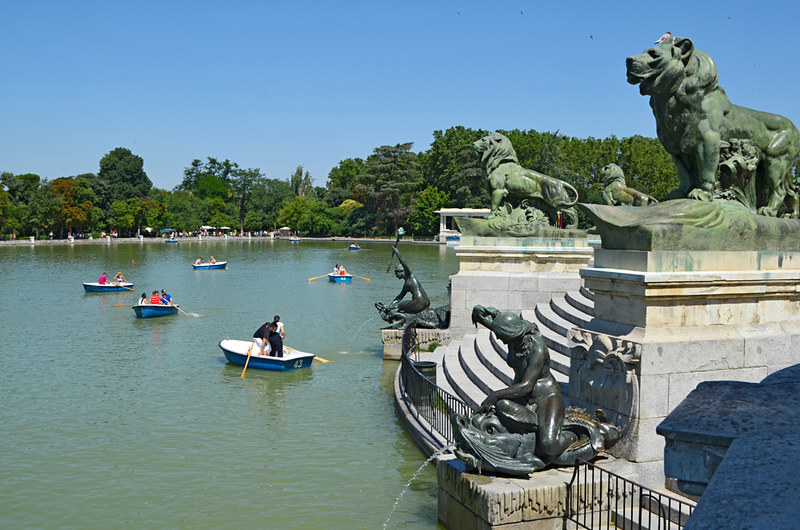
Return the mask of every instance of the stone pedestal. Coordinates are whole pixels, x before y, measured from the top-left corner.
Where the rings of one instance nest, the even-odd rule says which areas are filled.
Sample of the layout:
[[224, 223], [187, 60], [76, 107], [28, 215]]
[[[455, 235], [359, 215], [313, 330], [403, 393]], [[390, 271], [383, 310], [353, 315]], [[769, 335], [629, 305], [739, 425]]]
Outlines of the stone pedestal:
[[[400, 360], [402, 355], [402, 341], [403, 329], [381, 329], [381, 336], [383, 347], [383, 360]], [[444, 345], [451, 341], [452, 336], [449, 329], [432, 329], [416, 328], [419, 349], [424, 351], [428, 349], [430, 345], [435, 344]]]
[[573, 330], [570, 337], [573, 350], [569, 385], [570, 403], [580, 406], [606, 409], [610, 419], [623, 428], [625, 437], [609, 452], [637, 463], [663, 459], [664, 440], [656, 434], [656, 427], [701, 381], [718, 380], [757, 382], [775, 371], [800, 362], [800, 253], [757, 251], [634, 251], [597, 249], [593, 267], [580, 270], [585, 286], [594, 293], [595, 318], [586, 328]]
[[520, 238], [464, 236], [455, 251], [460, 261], [459, 273], [451, 277], [451, 312], [450, 329], [454, 331], [454, 338], [458, 338], [468, 329], [472, 329], [471, 314], [474, 305], [479, 304], [516, 312], [533, 309], [538, 302], [549, 302], [553, 295], [578, 290], [582, 284], [578, 272], [589, 263], [593, 254], [593, 249], [587, 237], [556, 238], [534, 237]]
[[439, 487], [438, 510], [438, 521], [449, 529], [483, 529], [496, 528], [511, 529], [560, 530], [563, 526], [566, 496], [566, 487], [572, 476], [572, 469], [538, 471], [533, 479], [489, 477], [466, 472], [462, 460], [440, 460], [437, 464], [437, 475]]

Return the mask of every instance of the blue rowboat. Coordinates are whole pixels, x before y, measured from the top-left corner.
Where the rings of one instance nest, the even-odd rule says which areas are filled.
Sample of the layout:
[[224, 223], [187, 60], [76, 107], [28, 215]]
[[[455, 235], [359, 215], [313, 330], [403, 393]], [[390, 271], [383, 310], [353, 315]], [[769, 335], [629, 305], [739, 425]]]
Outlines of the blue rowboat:
[[352, 275], [348, 274], [341, 275], [340, 274], [328, 273], [329, 282], [344, 283], [351, 283], [352, 279]]
[[144, 304], [132, 306], [137, 318], [151, 318], [165, 316], [174, 314], [178, 312], [178, 308], [174, 305], [152, 304]]
[[[251, 352], [248, 368], [254, 368], [277, 371], [286, 371], [310, 367], [315, 355], [284, 346], [284, 357], [275, 357], [268, 355], [257, 355], [259, 348], [254, 345]], [[241, 340], [226, 339], [219, 342], [219, 346], [222, 350], [227, 360], [231, 363], [238, 366], [244, 366], [247, 361], [248, 353], [253, 342]]]
[[166, 242], [164, 243], [178, 243], [178, 240], [168, 239], [164, 241]]
[[300, 239], [295, 237], [292, 237], [288, 239], [290, 242], [295, 243], [300, 242]]
[[349, 246], [349, 250], [359, 250], [362, 248], [357, 244], [352, 244]]
[[193, 264], [193, 268], [196, 270], [221, 269], [225, 269], [227, 264], [226, 260], [214, 263], [207, 263]]
[[124, 283], [120, 284], [116, 283], [110, 283], [100, 284], [96, 282], [84, 282], [83, 285], [85, 292], [107, 292], [132, 291], [133, 283]]

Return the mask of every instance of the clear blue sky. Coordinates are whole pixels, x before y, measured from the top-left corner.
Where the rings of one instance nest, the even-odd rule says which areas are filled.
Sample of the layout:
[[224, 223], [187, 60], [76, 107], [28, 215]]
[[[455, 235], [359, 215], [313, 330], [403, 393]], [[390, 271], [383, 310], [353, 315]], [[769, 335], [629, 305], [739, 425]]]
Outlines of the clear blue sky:
[[245, 168], [260, 168], [267, 177], [285, 179], [300, 164], [323, 186], [330, 170], [345, 158], [369, 156], [376, 146], [412, 141], [416, 152], [429, 149], [433, 131], [459, 125], [479, 129], [534, 129], [581, 137], [656, 135], [648, 100], [626, 81], [624, 59], [645, 49], [665, 31], [690, 38], [715, 59], [720, 71], [720, 83], [734, 103], [781, 114], [800, 124], [797, 42], [799, 9], [797, 2], [658, 2], [404, 1], [264, 1], [188, 2], [40, 1], [2, 2], [0, 21], [0, 170], [17, 174], [31, 172], [49, 179], [98, 171], [99, 160], [115, 147], [126, 147], [144, 159], [145, 170], [155, 186], [172, 190], [193, 158], [227, 158]]

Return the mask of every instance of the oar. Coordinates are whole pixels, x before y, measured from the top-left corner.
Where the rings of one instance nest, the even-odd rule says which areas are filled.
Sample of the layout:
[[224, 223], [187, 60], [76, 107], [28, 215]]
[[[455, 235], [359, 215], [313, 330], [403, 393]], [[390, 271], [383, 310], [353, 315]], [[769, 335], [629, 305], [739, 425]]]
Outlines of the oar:
[[185, 315], [191, 317], [191, 315], [190, 315], [181, 309], [176, 305], [171, 302], [172, 301], [167, 301], [170, 306], [174, 307], [179, 311]]
[[350, 275], [367, 281], [371, 281], [371, 279], [363, 277], [356, 275], [352, 274]]
[[130, 307], [133, 305], [131, 304], [114, 304], [113, 307]]
[[246, 370], [249, 363], [249, 361], [254, 344], [254, 342], [251, 342], [250, 349], [249, 347], [247, 358], [241, 375], [242, 379], [245, 375]]
[[129, 288], [122, 284], [122, 282], [111, 282], [118, 286], [133, 292], [135, 292], [135, 290], [131, 288]]
[[[314, 359], [324, 363], [334, 362], [323, 358], [319, 357], [315, 355]], [[284, 349], [286, 349], [294, 351], [299, 351], [291, 347], [285, 346], [284, 345]]]
[[316, 277], [311, 278], [310, 277], [308, 281], [310, 282], [317, 279], [324, 277], [324, 276], [328, 276], [328, 274], [326, 274]]

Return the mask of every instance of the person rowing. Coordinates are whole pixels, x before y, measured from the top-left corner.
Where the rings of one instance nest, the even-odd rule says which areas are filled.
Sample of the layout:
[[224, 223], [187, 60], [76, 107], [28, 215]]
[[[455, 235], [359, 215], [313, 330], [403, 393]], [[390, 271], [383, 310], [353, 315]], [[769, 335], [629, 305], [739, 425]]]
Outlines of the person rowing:
[[113, 280], [114, 283], [123, 284], [127, 282], [126, 278], [124, 276], [120, 270], [114, 277]]

